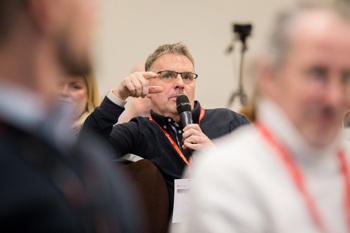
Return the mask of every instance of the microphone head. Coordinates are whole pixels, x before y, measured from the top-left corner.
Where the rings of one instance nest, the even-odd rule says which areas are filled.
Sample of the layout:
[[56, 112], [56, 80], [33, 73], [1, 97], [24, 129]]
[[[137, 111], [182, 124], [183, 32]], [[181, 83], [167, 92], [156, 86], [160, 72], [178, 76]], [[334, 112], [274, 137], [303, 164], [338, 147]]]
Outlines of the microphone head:
[[191, 105], [187, 96], [186, 95], [182, 95], [178, 97], [177, 96], [176, 103], [176, 107], [179, 114], [180, 114], [185, 111], [191, 111]]

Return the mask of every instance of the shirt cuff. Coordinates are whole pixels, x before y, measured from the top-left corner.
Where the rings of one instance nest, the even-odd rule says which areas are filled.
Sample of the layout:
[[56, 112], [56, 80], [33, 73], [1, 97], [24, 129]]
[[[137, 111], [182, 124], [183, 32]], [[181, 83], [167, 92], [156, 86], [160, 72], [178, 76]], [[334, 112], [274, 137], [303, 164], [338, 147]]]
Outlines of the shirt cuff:
[[124, 107], [127, 102], [128, 101], [122, 100], [118, 97], [112, 92], [112, 89], [111, 89], [106, 96], [107, 96], [107, 98], [113, 102], [115, 104], [121, 107]]

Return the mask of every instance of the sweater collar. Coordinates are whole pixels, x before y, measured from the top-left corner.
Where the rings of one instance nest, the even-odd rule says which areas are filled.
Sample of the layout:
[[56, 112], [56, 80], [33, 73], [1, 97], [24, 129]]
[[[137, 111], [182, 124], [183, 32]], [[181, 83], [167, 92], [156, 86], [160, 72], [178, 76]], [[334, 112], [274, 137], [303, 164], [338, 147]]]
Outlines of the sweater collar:
[[[161, 126], [171, 123], [175, 124], [176, 123], [171, 117], [167, 117], [156, 113], [152, 110], [150, 112], [151, 116], [155, 122], [156, 121]], [[195, 101], [194, 104], [194, 109], [190, 112], [192, 112], [192, 118], [194, 123], [198, 123], [199, 119], [200, 111], [201, 107], [199, 102], [197, 101]]]

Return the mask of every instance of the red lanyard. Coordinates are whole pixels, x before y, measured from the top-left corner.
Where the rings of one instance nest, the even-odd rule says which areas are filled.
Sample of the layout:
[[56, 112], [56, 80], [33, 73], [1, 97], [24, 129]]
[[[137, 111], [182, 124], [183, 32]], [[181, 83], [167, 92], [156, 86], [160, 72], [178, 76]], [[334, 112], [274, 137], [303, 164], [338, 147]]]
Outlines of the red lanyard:
[[[159, 127], [163, 132], [171, 143], [174, 148], [186, 164], [189, 165], [189, 161], [187, 159], [183, 154], [177, 144], [169, 134], [169, 133], [164, 130], [155, 120], [150, 116], [149, 119], [150, 120], [159, 126]], [[201, 120], [204, 118], [205, 112], [204, 108], [201, 107], [200, 110], [200, 114], [198, 124], [200, 124]]]
[[[296, 186], [300, 193], [303, 197], [311, 215], [315, 223], [322, 232], [326, 232], [325, 227], [320, 214], [316, 206], [316, 204], [306, 187], [305, 180], [300, 170], [290, 154], [285, 147], [278, 142], [273, 136], [271, 132], [262, 124], [258, 123], [256, 126], [263, 136], [277, 151], [278, 156], [281, 158]], [[345, 185], [345, 189], [346, 217], [347, 226], [350, 233], [350, 177], [348, 165], [345, 156], [344, 152], [345, 151], [341, 150], [337, 153], [340, 165], [340, 169], [344, 180]]]

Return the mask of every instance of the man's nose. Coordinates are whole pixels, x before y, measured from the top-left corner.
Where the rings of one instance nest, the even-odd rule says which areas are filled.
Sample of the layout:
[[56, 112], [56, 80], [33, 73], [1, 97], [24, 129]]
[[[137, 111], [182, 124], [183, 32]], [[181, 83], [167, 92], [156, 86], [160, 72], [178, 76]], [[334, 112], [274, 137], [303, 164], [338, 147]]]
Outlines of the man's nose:
[[184, 82], [182, 78], [182, 76], [179, 72], [175, 78], [175, 81], [176, 87], [184, 87]]

